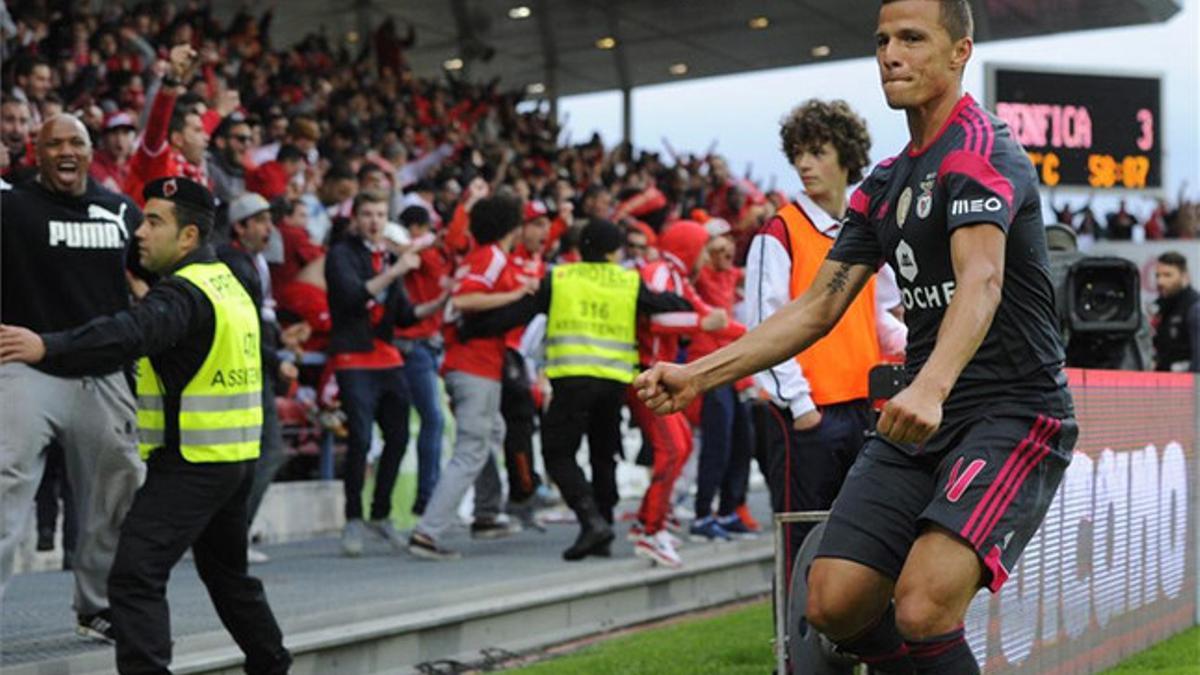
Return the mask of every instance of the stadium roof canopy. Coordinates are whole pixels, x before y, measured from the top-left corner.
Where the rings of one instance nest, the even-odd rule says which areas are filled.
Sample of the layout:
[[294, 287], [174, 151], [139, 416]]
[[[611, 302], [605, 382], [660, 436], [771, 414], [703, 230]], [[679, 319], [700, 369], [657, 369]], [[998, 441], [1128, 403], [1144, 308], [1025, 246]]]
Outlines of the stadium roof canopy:
[[[385, 16], [395, 16], [402, 37], [408, 21], [415, 27], [417, 40], [406, 56], [419, 76], [433, 76], [444, 67], [458, 68], [474, 82], [500, 77], [505, 89], [527, 87], [530, 93], [552, 97], [615, 89], [623, 90], [665, 82], [873, 55], [873, 33], [880, 0], [289, 0], [278, 9], [272, 35], [277, 45], [290, 44], [322, 25], [330, 37], [362, 41]], [[1181, 9], [1178, 0], [973, 0], [979, 42], [1166, 21]], [[217, 0], [221, 10], [233, 11], [242, 0]]]

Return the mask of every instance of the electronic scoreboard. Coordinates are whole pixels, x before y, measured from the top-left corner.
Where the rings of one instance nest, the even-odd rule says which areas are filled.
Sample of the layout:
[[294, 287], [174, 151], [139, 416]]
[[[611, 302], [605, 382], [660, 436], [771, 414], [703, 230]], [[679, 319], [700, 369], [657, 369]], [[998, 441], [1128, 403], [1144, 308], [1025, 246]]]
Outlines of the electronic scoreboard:
[[1149, 189], [1161, 187], [1161, 78], [1026, 70], [992, 65], [988, 70], [988, 107], [1010, 126], [1014, 137], [1026, 150], [1037, 171], [1041, 184], [1050, 187]]

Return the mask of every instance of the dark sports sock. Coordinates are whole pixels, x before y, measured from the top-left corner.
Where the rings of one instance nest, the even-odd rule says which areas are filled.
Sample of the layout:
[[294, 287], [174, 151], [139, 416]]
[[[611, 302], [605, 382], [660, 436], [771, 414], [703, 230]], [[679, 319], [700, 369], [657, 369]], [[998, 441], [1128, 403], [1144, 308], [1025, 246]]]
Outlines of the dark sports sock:
[[909, 656], [909, 647], [905, 643], [896, 626], [894, 604], [890, 602], [887, 609], [874, 626], [854, 637], [837, 643], [840, 650], [856, 656], [878, 673], [911, 675], [917, 672]]
[[963, 626], [960, 625], [955, 631], [923, 640], [908, 641], [909, 653], [918, 675], [977, 675], [981, 672], [978, 664], [965, 639]]

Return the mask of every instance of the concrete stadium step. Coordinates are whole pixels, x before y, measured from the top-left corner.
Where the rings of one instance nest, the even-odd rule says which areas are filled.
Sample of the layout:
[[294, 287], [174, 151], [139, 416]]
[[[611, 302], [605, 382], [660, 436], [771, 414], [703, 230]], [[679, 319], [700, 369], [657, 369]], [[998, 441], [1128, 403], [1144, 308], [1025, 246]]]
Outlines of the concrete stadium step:
[[[467, 663], [485, 661], [484, 649], [518, 653], [651, 620], [760, 595], [769, 591], [773, 556], [769, 537], [718, 544], [690, 545], [681, 550], [686, 566], [676, 570], [658, 569], [634, 557], [623, 535], [614, 542], [612, 558], [565, 564], [559, 556], [577, 532], [573, 526], [551, 525], [547, 533], [526, 532], [498, 542], [476, 542], [460, 531], [445, 543], [464, 552], [464, 560], [434, 564], [392, 554], [383, 542], [370, 540], [362, 559], [341, 558], [336, 538], [328, 538], [266, 547], [273, 561], [251, 569], [262, 581], [296, 660], [294, 674], [412, 673], [417, 664], [446, 659]], [[6, 675], [109, 673], [113, 668], [112, 648], [80, 640], [71, 633], [70, 576], [62, 572], [15, 576], [0, 612], [0, 662]], [[190, 562], [179, 565], [169, 587], [175, 643], [173, 671], [179, 673], [241, 673], [242, 655], [221, 627]], [[751, 501], [754, 513], [767, 522], [767, 495], [755, 492]]]

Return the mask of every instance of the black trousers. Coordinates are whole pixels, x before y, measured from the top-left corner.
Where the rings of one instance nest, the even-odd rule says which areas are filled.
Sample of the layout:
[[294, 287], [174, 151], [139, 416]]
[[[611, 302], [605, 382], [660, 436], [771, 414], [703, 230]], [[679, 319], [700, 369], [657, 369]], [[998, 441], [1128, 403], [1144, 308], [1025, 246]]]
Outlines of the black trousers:
[[193, 550], [196, 567], [223, 624], [246, 655], [245, 671], [254, 674], [286, 673], [292, 659], [282, 643], [282, 635], [265, 596], [261, 581], [247, 574], [247, 500], [253, 479], [255, 461], [189, 464], [175, 451], [160, 449], [150, 455], [146, 482], [140, 489], [123, 524], [108, 584], [112, 622], [115, 628], [117, 669], [121, 674], [167, 673], [172, 654], [169, 608], [166, 599], [166, 586], [171, 570], [190, 546]]
[[509, 501], [522, 502], [532, 496], [540, 484], [540, 480], [534, 469], [532, 441], [536, 411], [524, 360], [520, 352], [506, 348], [502, 374], [501, 413], [505, 421], [504, 449], [509, 488]]
[[[613, 510], [618, 500], [615, 471], [617, 458], [621, 456], [620, 412], [627, 385], [615, 381], [588, 377], [566, 377], [552, 380], [553, 394], [550, 407], [542, 421], [542, 442], [544, 459], [549, 476], [558, 486], [568, 506], [578, 513], [588, 498], [592, 498], [600, 513], [609, 523], [613, 523]], [[589, 442], [592, 482], [590, 486], [575, 458], [585, 433]]]

